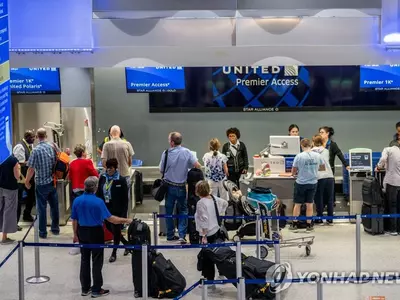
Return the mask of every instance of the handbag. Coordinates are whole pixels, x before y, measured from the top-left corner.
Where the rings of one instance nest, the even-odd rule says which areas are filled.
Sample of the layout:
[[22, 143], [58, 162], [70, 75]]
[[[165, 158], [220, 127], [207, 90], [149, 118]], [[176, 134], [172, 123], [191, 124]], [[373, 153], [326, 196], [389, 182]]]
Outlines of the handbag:
[[156, 179], [153, 184], [152, 187], [152, 195], [154, 199], [160, 202], [163, 201], [168, 191], [168, 185], [164, 178], [166, 170], [168, 158], [168, 149], [164, 152], [165, 154], [163, 171], [161, 179]]
[[222, 223], [220, 217], [216, 200], [214, 196], [212, 194], [211, 196], [213, 200], [216, 214], [216, 215], [218, 222], [218, 224], [220, 228], [218, 232], [217, 233], [217, 239], [219, 239], [223, 241], [225, 241], [228, 239], [228, 235], [227, 231], [225, 227]]

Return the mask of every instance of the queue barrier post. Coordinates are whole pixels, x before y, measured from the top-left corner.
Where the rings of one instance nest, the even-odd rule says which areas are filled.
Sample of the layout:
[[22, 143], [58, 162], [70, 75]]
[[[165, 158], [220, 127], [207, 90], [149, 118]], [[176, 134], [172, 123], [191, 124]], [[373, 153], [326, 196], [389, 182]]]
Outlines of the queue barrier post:
[[[259, 242], [261, 241], [260, 236], [261, 229], [261, 225], [260, 220], [261, 220], [260, 215], [257, 214], [256, 219], [256, 241]], [[261, 245], [258, 243], [257, 242], [256, 249], [256, 257], [259, 259], [261, 259]]]
[[240, 292], [241, 290], [240, 295], [238, 292], [238, 296], [239, 300], [246, 300], [245, 289], [245, 278], [241, 277], [239, 279], [238, 285]]
[[356, 276], [359, 277], [360, 277], [361, 271], [361, 217], [360, 215], [356, 215]]
[[207, 300], [208, 298], [208, 287], [205, 283], [205, 279], [203, 278], [199, 281], [201, 282], [202, 290], [202, 300]]
[[322, 282], [320, 279], [317, 283], [317, 300], [323, 300], [323, 289]]
[[23, 300], [25, 299], [24, 280], [24, 257], [23, 253], [24, 243], [23, 241], [19, 241], [18, 256], [18, 282], [19, 296], [19, 300]]
[[[38, 245], [35, 245], [34, 248], [35, 269], [35, 275], [27, 278], [25, 282], [32, 284], [40, 284], [48, 282], [50, 279], [50, 277], [42, 275], [41, 276], [40, 263], [40, 249]], [[34, 240], [35, 244], [39, 244], [39, 218], [36, 218], [34, 225]]]
[[153, 212], [153, 233], [154, 245], [158, 246], [158, 220], [157, 213], [155, 212]]
[[148, 300], [148, 248], [147, 244], [143, 244], [145, 245], [142, 245], [142, 299], [144, 300]]
[[[236, 245], [236, 278], [239, 278], [239, 280], [242, 276], [242, 259], [241, 242], [237, 242]], [[237, 299], [238, 300], [242, 300], [245, 295], [245, 285], [238, 284]]]

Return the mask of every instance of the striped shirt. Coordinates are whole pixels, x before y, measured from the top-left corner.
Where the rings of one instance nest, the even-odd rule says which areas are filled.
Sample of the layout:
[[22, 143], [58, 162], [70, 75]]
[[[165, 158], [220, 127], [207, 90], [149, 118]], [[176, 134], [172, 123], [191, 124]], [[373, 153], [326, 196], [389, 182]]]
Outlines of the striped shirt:
[[35, 170], [35, 181], [36, 185], [43, 185], [50, 184], [53, 180], [53, 169], [56, 162], [56, 154], [54, 149], [52, 145], [46, 141], [42, 141], [33, 149], [30, 157], [28, 161], [27, 165]]

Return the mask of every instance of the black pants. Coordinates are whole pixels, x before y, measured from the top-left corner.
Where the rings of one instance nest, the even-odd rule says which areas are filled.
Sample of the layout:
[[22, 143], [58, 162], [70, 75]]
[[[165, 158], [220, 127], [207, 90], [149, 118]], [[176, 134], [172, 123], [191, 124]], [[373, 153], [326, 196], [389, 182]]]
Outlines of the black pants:
[[[93, 263], [92, 268], [93, 283], [92, 290], [94, 292], [100, 292], [103, 284], [102, 270], [104, 258], [104, 249], [93, 249], [81, 248], [81, 261], [80, 278], [82, 290], [83, 292], [87, 292], [91, 287], [91, 258]], [[102, 227], [85, 227], [79, 226], [78, 231], [79, 242], [82, 244], [104, 244], [104, 232]]]
[[228, 180], [234, 182], [240, 189], [240, 186], [239, 181], [242, 174], [242, 172], [241, 171], [237, 172], [234, 171], [234, 168], [230, 168], [228, 169], [229, 173]]
[[[122, 227], [119, 223], [118, 225], [110, 223], [111, 222], [105, 221], [106, 228], [113, 234], [113, 239], [114, 245], [119, 245], [121, 241], [124, 245], [128, 245], [128, 241], [123, 237], [121, 232], [122, 228]], [[117, 249], [113, 249], [113, 254], [114, 256], [117, 252]]]
[[314, 199], [316, 205], [317, 215], [318, 216], [322, 217], [325, 205], [327, 206], [327, 210], [328, 216], [333, 216], [334, 206], [334, 179], [332, 178], [324, 178], [326, 179], [322, 179], [318, 180], [317, 189]]
[[[208, 280], [214, 280], [215, 276], [215, 265], [212, 260], [211, 260], [206, 256], [208, 255], [204, 255], [203, 260], [202, 276]], [[207, 237], [207, 240], [208, 244], [212, 244], [216, 242], [218, 235], [217, 237], [217, 233], [215, 234]], [[200, 239], [200, 244], [201, 242], [201, 237]]]
[[[35, 186], [33, 182], [31, 189], [26, 189], [24, 184], [19, 184], [18, 195], [17, 219], [17, 224], [19, 221], [21, 216], [22, 204], [25, 204], [25, 208], [23, 214], [23, 219], [26, 219], [31, 217], [31, 213], [33, 208], [35, 204]], [[24, 198], [23, 199], [24, 190], [26, 193], [26, 197]]]
[[[387, 184], [386, 187], [386, 192], [387, 202], [389, 206], [389, 213], [392, 214], [399, 214], [400, 212], [400, 186], [394, 186]], [[393, 232], [400, 232], [400, 219], [398, 218], [391, 218], [390, 221], [390, 231]]]

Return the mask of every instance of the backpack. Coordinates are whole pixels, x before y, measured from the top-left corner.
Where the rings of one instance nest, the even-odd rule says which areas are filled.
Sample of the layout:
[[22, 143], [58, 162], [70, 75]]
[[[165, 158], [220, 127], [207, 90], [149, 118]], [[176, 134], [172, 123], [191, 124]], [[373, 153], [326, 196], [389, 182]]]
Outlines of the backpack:
[[362, 187], [362, 194], [363, 204], [366, 204], [372, 206], [382, 206], [384, 203], [384, 194], [379, 180], [375, 177], [367, 177], [366, 179], [365, 177]]
[[151, 231], [149, 226], [144, 222], [138, 219], [134, 219], [130, 225], [129, 224], [128, 233], [128, 240], [131, 245], [143, 245], [145, 244], [150, 245], [151, 243]]
[[69, 172], [70, 167], [69, 162], [70, 164], [70, 158], [68, 154], [64, 152], [58, 150], [54, 143], [52, 146], [54, 150], [56, 159], [56, 161], [53, 168], [54, 180], [64, 179], [65, 180]]
[[171, 261], [166, 259], [161, 253], [157, 253], [153, 252], [151, 260], [152, 264], [152, 269], [155, 273], [157, 278], [157, 282], [158, 296], [159, 299], [168, 298], [174, 298], [179, 296], [185, 290], [186, 286], [186, 282], [185, 278], [179, 271]]

